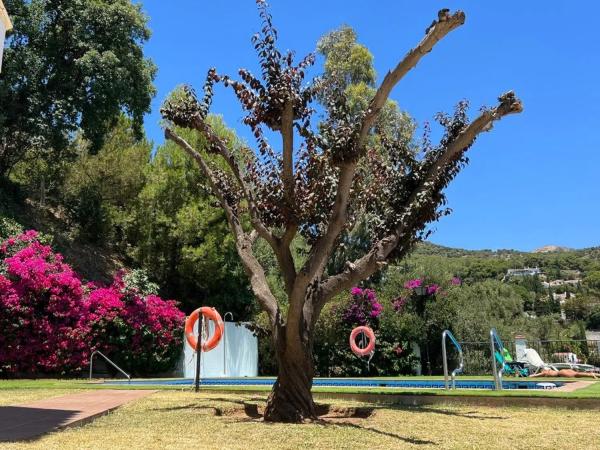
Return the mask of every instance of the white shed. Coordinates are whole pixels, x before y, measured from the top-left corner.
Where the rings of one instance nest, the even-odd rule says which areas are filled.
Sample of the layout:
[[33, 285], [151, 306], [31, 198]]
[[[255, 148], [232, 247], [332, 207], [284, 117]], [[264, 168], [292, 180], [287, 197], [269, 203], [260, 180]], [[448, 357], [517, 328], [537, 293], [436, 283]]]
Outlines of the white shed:
[[0, 72], [2, 65], [2, 58], [4, 47], [4, 43], [6, 32], [12, 29], [12, 24], [8, 15], [8, 13], [2, 1], [0, 0]]
[[[225, 322], [225, 332], [223, 338], [213, 350], [202, 354], [201, 361], [201, 378], [222, 377], [256, 377], [258, 373], [258, 339], [243, 323]], [[178, 375], [187, 378], [195, 377], [196, 355], [184, 338], [184, 348]], [[211, 320], [209, 324], [209, 334], [214, 333], [214, 324]]]

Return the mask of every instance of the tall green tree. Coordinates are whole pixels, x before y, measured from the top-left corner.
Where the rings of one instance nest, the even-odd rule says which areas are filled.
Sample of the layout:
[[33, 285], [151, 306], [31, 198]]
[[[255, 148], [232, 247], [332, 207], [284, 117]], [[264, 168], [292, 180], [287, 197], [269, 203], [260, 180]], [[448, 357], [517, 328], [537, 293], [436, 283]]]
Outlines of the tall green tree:
[[[232, 311], [236, 320], [245, 320], [250, 318], [255, 309], [251, 293], [235, 248], [235, 242], [229, 231], [225, 214], [207, 190], [205, 175], [194, 169], [194, 161], [187, 154], [181, 153], [173, 142], [168, 141], [157, 149], [156, 153], [145, 171], [146, 182], [134, 203], [135, 207], [129, 218], [127, 230], [127, 252], [134, 265], [144, 268], [161, 287], [161, 293], [170, 298], [176, 298], [188, 312], [201, 305], [216, 306], [221, 312]], [[239, 144], [235, 134], [225, 126], [219, 117], [211, 117], [210, 121], [215, 132], [234, 147]], [[184, 131], [184, 135], [199, 148], [206, 146], [204, 140]]]
[[144, 56], [142, 46], [151, 37], [146, 18], [139, 4], [134, 4], [129, 0], [6, 0], [6, 5], [14, 24], [14, 30], [8, 39], [0, 86], [0, 176], [6, 176], [17, 163], [27, 157], [49, 159], [61, 158], [76, 131], [81, 129], [86, 139], [91, 142], [90, 151], [96, 151], [101, 147], [104, 136], [122, 113], [131, 116], [136, 133], [141, 136], [143, 115], [149, 111], [151, 99], [155, 91], [152, 83], [156, 72], [154, 64]]
[[96, 154], [90, 154], [89, 149], [90, 143], [81, 136], [75, 140], [73, 147], [77, 157], [68, 167], [61, 189], [61, 197], [59, 201], [66, 210], [71, 223], [78, 229], [80, 237], [87, 241], [99, 244], [111, 243], [115, 248], [125, 244], [127, 230], [130, 226], [130, 218], [138, 201], [138, 197], [146, 183], [146, 169], [150, 163], [152, 144], [144, 138], [138, 139], [133, 121], [122, 115], [112, 129], [107, 132], [103, 145]]

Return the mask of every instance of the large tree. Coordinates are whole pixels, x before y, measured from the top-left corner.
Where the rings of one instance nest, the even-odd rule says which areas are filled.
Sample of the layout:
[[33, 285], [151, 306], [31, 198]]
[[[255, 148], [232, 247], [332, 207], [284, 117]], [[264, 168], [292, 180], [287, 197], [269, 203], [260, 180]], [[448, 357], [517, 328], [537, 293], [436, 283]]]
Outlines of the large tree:
[[91, 150], [99, 150], [105, 135], [123, 111], [132, 118], [134, 127], [140, 137], [144, 113], [148, 112], [154, 91], [152, 82], [156, 71], [154, 64], [144, 57], [142, 46], [150, 34], [141, 6], [132, 4], [130, 0], [5, 0], [6, 5], [14, 24], [14, 29], [7, 41], [3, 71], [0, 77], [0, 176], [5, 176], [19, 162], [27, 156], [46, 159], [61, 158], [76, 130], [82, 130], [85, 137], [92, 143]]
[[[236, 247], [258, 302], [269, 317], [278, 365], [278, 377], [267, 403], [264, 419], [275, 421], [298, 421], [314, 418], [316, 414], [311, 392], [314, 371], [312, 349], [315, 325], [324, 305], [336, 295], [374, 274], [391, 259], [403, 257], [426, 232], [426, 225], [446, 213], [443, 190], [467, 162], [466, 153], [481, 132], [490, 130], [494, 122], [509, 114], [520, 112], [523, 106], [511, 91], [500, 96], [498, 106], [482, 109], [478, 117], [469, 123], [465, 102], [461, 103], [454, 114], [437, 116], [445, 131], [438, 145], [426, 140], [419, 153], [401, 136], [387, 134], [375, 126], [393, 88], [441, 39], [464, 23], [465, 13], [441, 10], [421, 41], [386, 75], [365, 108], [355, 108], [344, 93], [346, 85], [329, 76], [304, 85], [305, 70], [314, 60], [311, 54], [295, 65], [292, 52], [282, 53], [276, 48], [277, 34], [263, 0], [257, 0], [263, 24], [262, 31], [252, 38], [262, 69], [260, 80], [245, 69], [239, 70], [240, 82], [210, 69], [204, 88], [205, 94], [200, 100], [190, 87], [182, 95], [164, 103], [162, 114], [167, 123], [165, 135], [193, 157], [209, 181], [212, 191], [224, 210], [236, 242]], [[215, 82], [232, 88], [247, 113], [243, 121], [254, 133], [258, 149], [242, 161], [231, 152], [227, 142], [219, 138], [206, 120]], [[365, 214], [369, 214], [370, 248], [356, 260], [347, 262], [338, 273], [326, 271], [327, 264], [343, 233], [353, 228]], [[270, 245], [280, 267], [288, 301], [281, 305], [270, 290], [264, 270], [254, 252], [254, 243], [259, 237]], [[295, 261], [289, 245], [298, 233], [304, 238], [311, 249], [302, 262]], [[196, 130], [208, 143], [203, 150], [195, 149], [180, 133], [181, 128]], [[311, 105], [315, 99], [324, 99], [326, 113], [318, 125], [313, 122], [315, 112]], [[266, 137], [281, 136], [281, 149], [274, 149]], [[221, 157], [229, 166], [225, 171], [212, 162], [215, 154]], [[385, 152], [373, 149], [374, 140]]]

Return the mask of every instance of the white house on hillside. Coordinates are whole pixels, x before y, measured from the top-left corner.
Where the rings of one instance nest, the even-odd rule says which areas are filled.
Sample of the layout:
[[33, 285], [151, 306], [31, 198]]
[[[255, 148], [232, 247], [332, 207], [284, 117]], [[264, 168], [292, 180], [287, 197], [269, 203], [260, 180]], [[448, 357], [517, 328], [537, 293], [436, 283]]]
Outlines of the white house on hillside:
[[506, 275], [506, 277], [517, 277], [532, 276], [541, 275], [542, 273], [540, 269], [536, 267], [537, 268], [530, 268], [512, 269], [508, 269]]
[[2, 65], [2, 58], [4, 46], [4, 43], [6, 32], [12, 29], [12, 24], [2, 0], [0, 0], [0, 72]]

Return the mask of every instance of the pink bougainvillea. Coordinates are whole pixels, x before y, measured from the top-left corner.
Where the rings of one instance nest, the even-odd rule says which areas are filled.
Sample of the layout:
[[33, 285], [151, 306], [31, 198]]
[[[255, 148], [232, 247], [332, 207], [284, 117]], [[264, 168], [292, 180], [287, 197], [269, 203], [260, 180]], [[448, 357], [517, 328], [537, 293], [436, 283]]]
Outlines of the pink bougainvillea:
[[429, 285], [426, 287], [426, 291], [427, 295], [433, 295], [437, 293], [440, 289], [440, 286], [434, 283], [434, 284]]
[[378, 301], [374, 291], [370, 289], [362, 289], [358, 287], [353, 287], [350, 292], [352, 297], [351, 301], [347, 308], [343, 314], [343, 319], [346, 323], [354, 325], [366, 325], [370, 319], [377, 319], [383, 311], [383, 307]]
[[451, 279], [451, 285], [456, 286], [460, 286], [462, 283], [462, 281], [460, 277], [456, 276]]
[[394, 311], [399, 312], [403, 311], [404, 308], [408, 301], [408, 299], [404, 297], [399, 297], [393, 300], [392, 299], [392, 304]]
[[422, 280], [418, 278], [416, 279], [412, 279], [408, 281], [404, 284], [404, 287], [407, 289], [414, 289], [420, 287], [422, 284]]
[[35, 231], [29, 231], [0, 244], [0, 375], [49, 373], [56, 374], [73, 374], [85, 369], [91, 352], [98, 349], [113, 355], [128, 368], [140, 374], [168, 370], [180, 353], [184, 315], [172, 301], [165, 301], [155, 295], [143, 297], [134, 289], [128, 289], [119, 276], [111, 286], [101, 287], [92, 283], [84, 284], [75, 272], [63, 260], [62, 256], [39, 242]]

